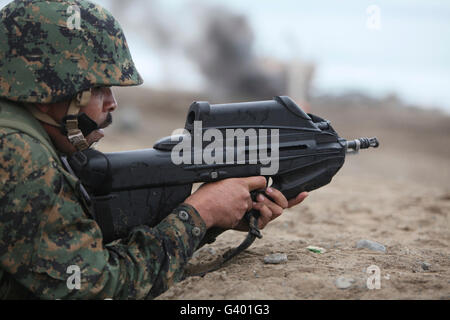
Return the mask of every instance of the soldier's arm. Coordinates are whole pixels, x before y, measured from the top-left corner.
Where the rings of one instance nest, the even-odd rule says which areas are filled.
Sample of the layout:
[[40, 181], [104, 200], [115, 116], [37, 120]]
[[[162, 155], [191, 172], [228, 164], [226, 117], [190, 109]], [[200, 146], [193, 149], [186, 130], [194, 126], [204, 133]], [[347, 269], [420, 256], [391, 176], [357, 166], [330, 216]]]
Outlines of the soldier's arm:
[[[55, 163], [41, 145], [28, 136], [17, 133], [5, 135], [1, 138], [2, 152], [0, 159], [0, 196], [1, 200], [0, 227], [0, 267], [39, 298], [50, 299], [97, 298], [130, 299], [151, 298], [163, 292], [172, 284], [182, 279], [184, 267], [205, 234], [206, 228], [204, 222], [194, 208], [188, 205], [180, 206], [157, 226], [153, 228], [142, 226], [133, 230], [128, 237], [104, 246], [100, 229], [94, 220], [87, 217], [71, 189], [59, 172]], [[76, 287], [77, 270], [79, 270], [80, 289]], [[179, 214], [182, 210], [188, 214]]]

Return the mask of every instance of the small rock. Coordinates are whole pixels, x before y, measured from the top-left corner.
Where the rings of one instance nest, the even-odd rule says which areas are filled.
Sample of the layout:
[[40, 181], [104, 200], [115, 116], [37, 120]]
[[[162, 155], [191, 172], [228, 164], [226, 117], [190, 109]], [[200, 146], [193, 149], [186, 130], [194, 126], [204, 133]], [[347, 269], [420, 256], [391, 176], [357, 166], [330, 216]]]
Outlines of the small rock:
[[203, 247], [196, 251], [195, 251], [192, 257], [194, 258], [198, 258], [207, 254], [208, 255], [214, 256], [217, 253], [215, 249], [211, 247]]
[[264, 257], [264, 263], [269, 264], [279, 264], [285, 262], [287, 262], [287, 255], [283, 253], [274, 253], [276, 254], [271, 254]]
[[340, 289], [346, 289], [352, 286], [352, 284], [356, 281], [352, 278], [350, 278], [340, 277], [336, 279], [335, 282], [336, 287]]
[[226, 281], [227, 279], [227, 275], [226, 271], [222, 271], [224, 272], [221, 272], [219, 276], [220, 280]]
[[450, 201], [450, 192], [447, 193], [442, 195], [441, 195], [439, 199], [444, 200]]
[[381, 244], [374, 241], [363, 239], [365, 240], [359, 240], [357, 243], [356, 247], [359, 248], [365, 248], [370, 250], [382, 252], [386, 252], [386, 247]]
[[401, 225], [397, 228], [404, 231], [413, 231], [413, 229], [408, 225]]
[[432, 265], [426, 262], [423, 262], [421, 265], [422, 269], [425, 270], [425, 271], [430, 269], [431, 266]]

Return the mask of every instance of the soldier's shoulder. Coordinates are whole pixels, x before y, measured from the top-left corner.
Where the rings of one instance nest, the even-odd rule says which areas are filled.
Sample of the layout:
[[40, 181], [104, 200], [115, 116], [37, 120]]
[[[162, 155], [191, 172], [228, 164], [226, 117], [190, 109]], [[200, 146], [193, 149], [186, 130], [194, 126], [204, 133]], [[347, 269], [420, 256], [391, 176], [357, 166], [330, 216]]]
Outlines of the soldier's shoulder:
[[35, 138], [27, 134], [16, 129], [6, 128], [0, 128], [0, 175], [7, 175], [10, 179], [14, 177], [25, 177], [42, 168], [53, 164], [54, 161], [49, 151]]

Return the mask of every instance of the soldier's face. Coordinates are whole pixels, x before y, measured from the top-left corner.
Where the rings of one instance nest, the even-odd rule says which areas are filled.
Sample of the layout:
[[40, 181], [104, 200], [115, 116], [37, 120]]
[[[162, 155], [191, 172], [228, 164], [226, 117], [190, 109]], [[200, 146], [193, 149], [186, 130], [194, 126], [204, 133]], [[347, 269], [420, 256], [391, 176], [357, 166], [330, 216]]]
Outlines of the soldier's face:
[[104, 128], [108, 126], [112, 122], [112, 118], [111, 113], [117, 108], [117, 104], [114, 95], [110, 87], [105, 87], [103, 88], [95, 88], [91, 90], [91, 98], [87, 106], [81, 108], [80, 112], [83, 112], [98, 124], [100, 128]]
[[[97, 123], [100, 129], [94, 131], [85, 138], [90, 146], [104, 137], [103, 129], [112, 123], [112, 118], [111, 113], [117, 108], [117, 104], [111, 88], [104, 87], [106, 88], [96, 88], [91, 90], [91, 98], [88, 104], [79, 110], [84, 113]], [[62, 134], [59, 128], [43, 123], [43, 125], [46, 130], [59, 150], [65, 153], [70, 154], [76, 151], [75, 147], [71, 145], [67, 137]], [[69, 101], [62, 102], [51, 104], [38, 104], [36, 105], [39, 110], [49, 115], [57, 122], [61, 122], [63, 118], [66, 114], [69, 107]]]
[[117, 103], [111, 88], [103, 87], [105, 88], [96, 88], [91, 90], [91, 99], [87, 106], [81, 108], [80, 112], [83, 112], [99, 125], [100, 129], [93, 132], [86, 138], [87, 142], [91, 144], [100, 140], [104, 136], [103, 129], [110, 125], [112, 122], [112, 117], [111, 113], [117, 108]]

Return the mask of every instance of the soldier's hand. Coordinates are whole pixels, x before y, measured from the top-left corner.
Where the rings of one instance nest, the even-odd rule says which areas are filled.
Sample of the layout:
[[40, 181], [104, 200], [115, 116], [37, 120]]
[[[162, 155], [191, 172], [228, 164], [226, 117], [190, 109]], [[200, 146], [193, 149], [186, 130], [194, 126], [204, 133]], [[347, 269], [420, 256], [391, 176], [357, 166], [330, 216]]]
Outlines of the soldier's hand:
[[225, 229], [231, 229], [236, 227], [242, 219], [245, 213], [252, 208], [253, 202], [250, 195], [250, 191], [266, 188], [266, 179], [260, 175], [259, 177], [237, 178], [226, 179], [217, 182], [204, 184], [195, 192], [185, 200], [185, 203], [192, 205], [199, 213], [205, 222], [207, 228], [213, 227], [217, 227]]
[[[261, 194], [259, 194], [257, 198], [257, 202], [253, 202], [252, 208], [257, 210], [260, 212], [260, 216], [258, 220], [258, 228], [263, 229], [268, 223], [277, 218], [282, 214], [284, 209], [292, 207], [300, 203], [308, 196], [307, 192], [300, 193], [297, 197], [288, 201], [282, 193], [278, 190], [274, 188], [266, 188], [266, 194], [271, 197], [274, 201], [269, 200], [269, 199]], [[238, 225], [235, 229], [241, 231], [248, 231], [248, 223], [243, 220]]]

